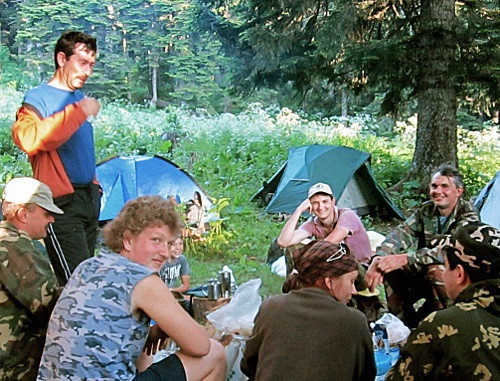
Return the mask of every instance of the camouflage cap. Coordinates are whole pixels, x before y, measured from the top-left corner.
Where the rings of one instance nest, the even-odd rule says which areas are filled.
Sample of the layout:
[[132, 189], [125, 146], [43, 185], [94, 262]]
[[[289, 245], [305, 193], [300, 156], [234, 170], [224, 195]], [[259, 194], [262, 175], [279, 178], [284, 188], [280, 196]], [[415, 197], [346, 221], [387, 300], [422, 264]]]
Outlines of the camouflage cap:
[[308, 194], [308, 198], [310, 198], [316, 194], [321, 193], [327, 194], [333, 197], [333, 193], [331, 188], [328, 184], [322, 183], [316, 183], [309, 188]]
[[500, 230], [478, 221], [467, 223], [460, 227], [448, 238], [442, 240], [439, 246], [449, 255], [454, 255], [466, 269], [474, 269], [483, 273], [486, 278], [498, 278], [500, 270]]
[[15, 178], [8, 182], [3, 193], [3, 201], [19, 204], [25, 204], [32, 203], [37, 205], [50, 212], [58, 214], [63, 214], [62, 210], [54, 204], [51, 191], [49, 187], [43, 183], [33, 178], [27, 177], [18, 177], [20, 178]]

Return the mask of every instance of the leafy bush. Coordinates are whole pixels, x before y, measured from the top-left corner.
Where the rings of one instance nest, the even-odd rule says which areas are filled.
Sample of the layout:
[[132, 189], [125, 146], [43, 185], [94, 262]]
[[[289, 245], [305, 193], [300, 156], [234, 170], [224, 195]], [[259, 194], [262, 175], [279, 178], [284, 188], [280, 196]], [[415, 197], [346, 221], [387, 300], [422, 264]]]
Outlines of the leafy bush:
[[0, 145], [1, 149], [0, 154], [0, 184], [4, 184], [9, 181], [12, 177], [24, 175], [29, 175], [31, 172], [31, 168], [28, 162], [26, 154], [19, 150], [12, 140], [11, 127], [14, 121], [16, 111], [22, 103], [22, 94], [14, 89], [8, 87], [6, 88], [0, 88]]
[[18, 62], [18, 58], [10, 54], [8, 48], [3, 45], [0, 45], [0, 86], [7, 88], [19, 90], [24, 86], [25, 86], [33, 82], [30, 76], [26, 71], [22, 71]]
[[499, 126], [491, 123], [484, 123], [481, 130], [468, 130], [464, 128], [459, 128], [458, 135], [458, 140], [459, 164], [464, 176], [464, 181], [469, 196], [477, 195], [487, 182], [492, 178], [496, 171], [500, 169], [500, 149], [499, 140], [500, 142]]
[[[126, 102], [116, 101], [103, 104], [99, 115], [94, 117], [96, 157], [99, 161], [117, 155], [141, 154], [166, 156], [191, 173], [216, 201], [218, 219], [213, 224], [214, 228], [199, 242], [188, 242], [189, 254], [202, 265], [207, 261], [217, 263], [205, 266], [210, 271], [225, 264], [234, 264], [236, 273], [243, 277], [262, 276], [264, 259], [271, 240], [279, 234], [283, 223], [276, 223], [274, 216], [264, 215], [258, 206], [249, 202], [252, 195], [280, 168], [287, 158], [289, 148], [313, 143], [343, 145], [370, 152], [372, 156], [372, 168], [376, 178], [385, 187], [392, 186], [402, 178], [408, 169], [412, 159], [416, 127], [416, 117], [396, 122], [391, 137], [385, 132], [379, 137], [377, 120], [369, 115], [360, 115], [347, 118], [313, 116], [274, 106], [266, 108], [255, 102], [238, 114], [223, 113], [213, 115], [203, 110], [194, 111], [180, 107], [158, 110], [145, 105], [132, 105]], [[459, 128], [459, 160], [470, 195], [475, 195], [500, 167], [499, 126], [486, 123], [475, 128]], [[30, 174], [30, 169], [26, 157], [12, 142], [10, 128], [22, 99], [21, 93], [9, 88], [0, 89], [0, 142], [2, 149], [0, 157], [0, 182], [4, 183], [12, 176]], [[392, 196], [402, 208], [411, 208], [421, 201], [421, 195], [415, 195], [415, 184], [409, 182], [404, 185], [402, 192]], [[376, 229], [378, 223], [368, 218], [365, 222]], [[281, 281], [269, 275], [274, 288]], [[209, 275], [201, 270], [201, 280]]]

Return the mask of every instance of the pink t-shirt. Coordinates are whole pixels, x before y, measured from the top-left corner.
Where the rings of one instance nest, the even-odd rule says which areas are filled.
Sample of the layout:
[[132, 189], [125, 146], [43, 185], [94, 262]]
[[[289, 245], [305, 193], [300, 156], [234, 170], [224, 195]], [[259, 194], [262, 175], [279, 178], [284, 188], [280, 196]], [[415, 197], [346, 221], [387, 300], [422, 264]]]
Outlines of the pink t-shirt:
[[369, 238], [365, 229], [360, 219], [354, 211], [345, 207], [344, 209], [338, 209], [339, 216], [336, 222], [330, 226], [323, 226], [316, 216], [312, 217], [299, 227], [299, 228], [307, 231], [310, 235], [315, 237], [318, 240], [324, 240], [333, 230], [337, 226], [341, 226], [347, 228], [349, 231], [348, 235], [345, 241], [351, 252], [359, 262], [367, 262], [372, 256], [371, 248]]

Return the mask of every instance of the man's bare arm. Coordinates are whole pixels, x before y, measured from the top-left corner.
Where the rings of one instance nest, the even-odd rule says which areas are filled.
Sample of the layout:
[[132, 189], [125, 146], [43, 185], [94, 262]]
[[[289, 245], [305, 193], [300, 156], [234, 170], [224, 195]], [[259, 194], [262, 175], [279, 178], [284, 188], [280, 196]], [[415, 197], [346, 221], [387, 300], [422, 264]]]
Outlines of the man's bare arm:
[[334, 230], [325, 238], [325, 242], [326, 241], [337, 244], [344, 240], [348, 237], [350, 232], [349, 229], [343, 226], [338, 226], [334, 228]]
[[301, 242], [305, 238], [309, 237], [309, 233], [302, 229], [296, 229], [299, 220], [302, 213], [308, 210], [311, 211], [311, 205], [308, 198], [300, 204], [292, 214], [284, 226], [280, 235], [277, 240], [278, 245], [282, 247], [287, 247]]

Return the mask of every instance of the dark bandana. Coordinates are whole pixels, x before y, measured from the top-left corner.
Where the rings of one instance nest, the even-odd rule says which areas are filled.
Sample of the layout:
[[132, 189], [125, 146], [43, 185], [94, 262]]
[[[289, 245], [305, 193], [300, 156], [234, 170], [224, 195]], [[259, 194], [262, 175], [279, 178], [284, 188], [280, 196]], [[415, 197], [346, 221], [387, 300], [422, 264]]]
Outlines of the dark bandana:
[[321, 278], [332, 277], [339, 277], [344, 274], [358, 269], [356, 258], [350, 252], [348, 247], [344, 243], [338, 244], [334, 244], [327, 241], [316, 241], [304, 246], [303, 250], [294, 252], [294, 269], [297, 273], [296, 275], [299, 281], [306, 284], [312, 284], [317, 280]]

